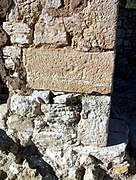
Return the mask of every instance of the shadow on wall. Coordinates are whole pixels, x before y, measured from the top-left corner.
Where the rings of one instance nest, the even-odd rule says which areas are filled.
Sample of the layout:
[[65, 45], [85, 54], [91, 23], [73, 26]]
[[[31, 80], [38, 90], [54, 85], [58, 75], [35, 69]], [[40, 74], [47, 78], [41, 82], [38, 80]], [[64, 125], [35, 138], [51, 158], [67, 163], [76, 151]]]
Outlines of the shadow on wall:
[[0, 104], [6, 103], [8, 98], [9, 93], [8, 89], [6, 85], [3, 81], [1, 76], [1, 72], [0, 74]]
[[[129, 143], [128, 144], [128, 148], [135, 151], [136, 149], [136, 9], [133, 9], [125, 8], [125, 3], [128, 3], [127, 2], [120, 0], [120, 4], [118, 20], [116, 40], [116, 51], [115, 68], [113, 80], [113, 92], [111, 98], [111, 110], [110, 114], [109, 127], [108, 146], [119, 144], [125, 142]], [[124, 4], [120, 5], [122, 1]]]
[[0, 48], [0, 104], [6, 103], [8, 98], [9, 94], [8, 88], [5, 82], [6, 80], [6, 70], [4, 66], [3, 58], [2, 57], [2, 52]]
[[[42, 176], [42, 180], [47, 180], [51, 179], [54, 180], [58, 180], [58, 179], [52, 167], [46, 162], [42, 159], [42, 155], [38, 150], [38, 149], [33, 142], [29, 145], [24, 147], [20, 145], [21, 144], [15, 142], [8, 136], [4, 130], [0, 129], [0, 150], [6, 152], [8, 155], [8, 153], [12, 153], [15, 155], [16, 159], [16, 163], [20, 164], [25, 160], [28, 162], [29, 166], [31, 169], [35, 169], [37, 170], [37, 174], [39, 174]], [[5, 172], [3, 170], [3, 176], [6, 176]]]

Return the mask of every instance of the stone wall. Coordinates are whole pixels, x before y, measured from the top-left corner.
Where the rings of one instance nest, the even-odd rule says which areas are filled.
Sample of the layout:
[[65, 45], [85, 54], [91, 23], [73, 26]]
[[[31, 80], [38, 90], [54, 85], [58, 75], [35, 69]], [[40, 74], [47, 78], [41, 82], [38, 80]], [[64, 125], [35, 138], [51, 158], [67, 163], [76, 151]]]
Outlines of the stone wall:
[[[14, 56], [18, 53], [16, 47], [21, 49], [21, 52], [17, 61], [12, 57], [13, 63], [6, 58], [5, 59], [8, 70], [10, 68], [14, 71], [20, 57], [23, 65], [26, 69], [26, 79], [28, 87], [35, 89], [49, 89], [61, 91], [78, 92], [84, 93], [85, 92], [90, 93], [94, 91], [104, 94], [110, 93], [111, 91], [113, 70], [114, 66], [114, 53], [117, 18], [117, 0], [111, 1], [97, 1], [95, 2], [91, 1], [86, 1], [78, 0], [73, 3], [71, 0], [62, 2], [60, 0], [56, 1], [40, 1], [16, 1], [12, 4], [10, 12], [3, 24], [3, 29], [10, 37], [8, 45], [9, 44], [11, 51], [11, 56]], [[5, 57], [9, 56], [8, 47], [3, 49]], [[46, 80], [42, 79], [46, 76]]]
[[[87, 180], [94, 179], [98, 180], [109, 179], [125, 179], [127, 174], [135, 168], [135, 160], [126, 155], [126, 149], [128, 137], [128, 127], [125, 121], [121, 121], [120, 126], [116, 127], [114, 125], [120, 118], [115, 116], [117, 108], [111, 109], [113, 106], [113, 101], [111, 97], [115, 55], [118, 0], [103, 0], [99, 1], [81, 0], [55, 0], [2, 0], [0, 3], [1, 10], [0, 15], [0, 45], [1, 51], [0, 68], [1, 77], [8, 87], [9, 91], [9, 97], [7, 103], [0, 105], [0, 179], [15, 179], [19, 180], [23, 179], [64, 180]], [[109, 139], [109, 134], [114, 136], [117, 131], [118, 136], [125, 137], [122, 142], [108, 147]]]
[[117, 55], [121, 57], [120, 58], [130, 58], [135, 55], [136, 49], [136, 11], [135, 9], [121, 8], [120, 7], [118, 21], [117, 39]]

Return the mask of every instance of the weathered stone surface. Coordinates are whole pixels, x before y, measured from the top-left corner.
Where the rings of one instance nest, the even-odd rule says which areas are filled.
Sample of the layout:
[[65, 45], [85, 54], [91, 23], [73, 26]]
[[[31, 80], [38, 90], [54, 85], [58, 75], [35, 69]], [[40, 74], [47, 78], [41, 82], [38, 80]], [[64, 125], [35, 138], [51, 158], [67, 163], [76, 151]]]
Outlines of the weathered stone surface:
[[5, 127], [5, 120], [7, 112], [7, 104], [1, 104], [0, 107], [0, 127], [4, 129]]
[[10, 34], [10, 37], [11, 43], [16, 44], [24, 45], [31, 44], [32, 42], [32, 34], [31, 30], [27, 24], [25, 23], [20, 22], [16, 23], [12, 22], [4, 22], [3, 25], [4, 30], [6, 31], [9, 36]]
[[11, 98], [10, 108], [12, 112], [21, 116], [30, 116], [28, 117], [34, 116], [36, 107], [36, 101], [33, 97], [29, 96], [25, 96], [13, 95]]
[[[80, 154], [84, 154], [82, 155], [87, 154], [85, 155], [90, 154], [103, 162], [106, 161], [104, 162], [108, 161], [106, 162], [110, 161], [109, 162], [111, 161], [114, 162], [118, 161], [118, 163], [121, 163], [122, 159], [120, 158], [123, 157], [125, 153], [126, 144], [124, 143], [121, 144], [115, 145], [116, 146], [106, 147], [102, 147], [100, 148], [92, 146], [86, 146], [82, 147], [84, 146], [73, 147], [73, 151], [75, 151], [79, 153]], [[84, 162], [82, 161], [81, 161], [82, 163]]]
[[100, 147], [105, 146], [107, 145], [108, 129], [109, 116], [110, 112], [110, 97], [106, 96], [87, 96], [82, 98], [82, 106], [81, 119], [78, 125], [78, 139], [81, 143], [85, 145], [100, 146]]
[[94, 48], [98, 48], [98, 50], [103, 49], [114, 49], [115, 43], [115, 36], [117, 16], [117, 6], [118, 2], [117, 0], [111, 1], [109, 0], [105, 2], [104, 0], [100, 2], [99, 1], [95, 2], [87, 2], [86, 0], [82, 1], [64, 1], [61, 6], [60, 1], [53, 2], [47, 1], [43, 7], [41, 15], [39, 16], [34, 33], [35, 41], [33, 42], [37, 45], [43, 44], [50, 43], [62, 45], [64, 46], [69, 45], [78, 50], [83, 51], [88, 51]]
[[98, 53], [83, 53], [65, 49], [61, 50], [47, 50], [43, 47], [38, 49], [30, 48], [24, 52], [24, 59], [23, 59], [27, 74], [27, 82], [29, 86], [34, 89], [55, 89], [59, 91], [63, 90], [71, 92], [87, 92], [85, 93], [98, 92], [103, 94], [111, 92], [112, 81], [114, 62], [114, 52]]
[[62, 20], [63, 19], [56, 19], [58, 20], [54, 20], [54, 25], [50, 26], [47, 24], [36, 24], [35, 29], [34, 40], [34, 44], [38, 45], [41, 44], [56, 44], [65, 46], [68, 45], [67, 38], [67, 36], [64, 24]]
[[49, 101], [53, 101], [53, 93], [50, 91], [41, 91], [35, 90], [34, 92], [33, 90], [32, 96], [36, 101], [42, 104], [47, 104], [51, 102]]
[[32, 27], [38, 19], [40, 14], [41, 14], [42, 8], [42, 4], [46, 3], [45, 2], [44, 0], [38, 0], [34, 1], [32, 0], [28, 0], [24, 2], [24, 0], [15, 0], [10, 10], [10, 12], [8, 16], [7, 15], [7, 20], [9, 20], [11, 22], [21, 22], [19, 21], [26, 23], [30, 26]]
[[59, 8], [62, 4], [61, 0], [47, 0], [45, 6], [46, 4], [46, 8]]
[[20, 47], [12, 46], [7, 46], [3, 48], [3, 54], [5, 66], [8, 70], [9, 69], [15, 70], [15, 66], [16, 64], [19, 65], [21, 57], [21, 49]]
[[80, 102], [78, 101], [81, 99], [81, 95], [80, 94], [68, 93], [66, 94], [59, 95], [59, 94], [55, 97], [53, 99], [54, 103], [57, 104], [62, 104], [69, 105], [72, 104], [70, 105], [74, 104], [73, 105]]
[[7, 104], [1, 104], [0, 107], [0, 121], [4, 118], [7, 112]]
[[[13, 0], [12, 7], [10, 0], [0, 0], [0, 18], [1, 22], [0, 33], [0, 46], [3, 52], [0, 55], [0, 75], [5, 80], [10, 92], [10, 97], [8, 101], [8, 106], [4, 105], [0, 105], [0, 178], [15, 179], [19, 180], [28, 179], [32, 180], [36, 179], [69, 180], [87, 180], [94, 179], [98, 180], [107, 179], [125, 179], [125, 174], [131, 164], [131, 160], [125, 153], [129, 135], [129, 146], [136, 141], [135, 114], [135, 103], [112, 98], [106, 94], [112, 92], [112, 81], [115, 55], [114, 50], [116, 38], [117, 12], [118, 0], [98, 0], [94, 1], [86, 0]], [[134, 28], [135, 20], [131, 20], [131, 15], [129, 20], [120, 20], [119, 30], [117, 36], [120, 36], [119, 46], [125, 45], [125, 48], [129, 46], [128, 40], [123, 38], [131, 35]], [[121, 30], [122, 27], [126, 27], [129, 25], [132, 27], [127, 31]], [[73, 93], [80, 91], [83, 95]], [[0, 83], [0, 94], [3, 87]], [[85, 96], [85, 93], [90, 93], [90, 95]], [[129, 14], [124, 13], [125, 18]], [[108, 143], [111, 147], [105, 147]], [[9, 36], [7, 40], [6, 31]], [[7, 41], [8, 46], [4, 47]], [[57, 175], [54, 174], [53, 167]], [[135, 162], [133, 162], [133, 167], [135, 166]], [[54, 90], [52, 93], [49, 89]]]

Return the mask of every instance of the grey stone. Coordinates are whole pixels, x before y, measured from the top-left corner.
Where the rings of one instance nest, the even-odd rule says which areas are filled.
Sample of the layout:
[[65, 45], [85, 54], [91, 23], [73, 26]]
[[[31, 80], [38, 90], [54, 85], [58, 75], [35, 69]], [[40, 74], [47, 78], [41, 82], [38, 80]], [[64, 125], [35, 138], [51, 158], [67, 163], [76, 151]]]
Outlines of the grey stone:
[[82, 98], [82, 106], [81, 119], [78, 125], [78, 139], [81, 143], [85, 145], [102, 146], [106, 146], [107, 142], [108, 132], [108, 127], [110, 111], [110, 102], [111, 98], [107, 96], [87, 96]]
[[12, 113], [17, 114], [21, 116], [26, 116], [31, 117], [32, 115], [32, 118], [35, 114], [36, 104], [37, 104], [34, 98], [30, 96], [29, 96], [13, 95], [11, 98], [10, 108]]
[[57, 96], [52, 99], [54, 99], [54, 103], [57, 104], [66, 104], [67, 99], [70, 99], [71, 98], [73, 94], [72, 93], [70, 94], [66, 94]]

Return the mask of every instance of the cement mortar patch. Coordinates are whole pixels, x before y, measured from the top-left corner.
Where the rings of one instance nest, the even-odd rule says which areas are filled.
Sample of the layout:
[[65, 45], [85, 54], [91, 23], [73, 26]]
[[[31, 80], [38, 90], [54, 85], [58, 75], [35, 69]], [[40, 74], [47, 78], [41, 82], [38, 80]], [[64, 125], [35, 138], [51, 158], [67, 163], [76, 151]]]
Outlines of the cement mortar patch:
[[25, 49], [24, 52], [23, 62], [26, 69], [27, 75], [27, 83], [30, 88], [37, 89], [43, 89], [47, 90], [47, 89], [60, 91], [88, 93], [94, 92], [98, 92], [104, 94], [110, 93], [112, 85], [112, 80], [114, 65], [114, 51], [97, 53], [91, 53], [85, 52], [87, 53], [72, 50], [68, 49], [46, 49], [43, 47], [39, 48], [33, 48]]

